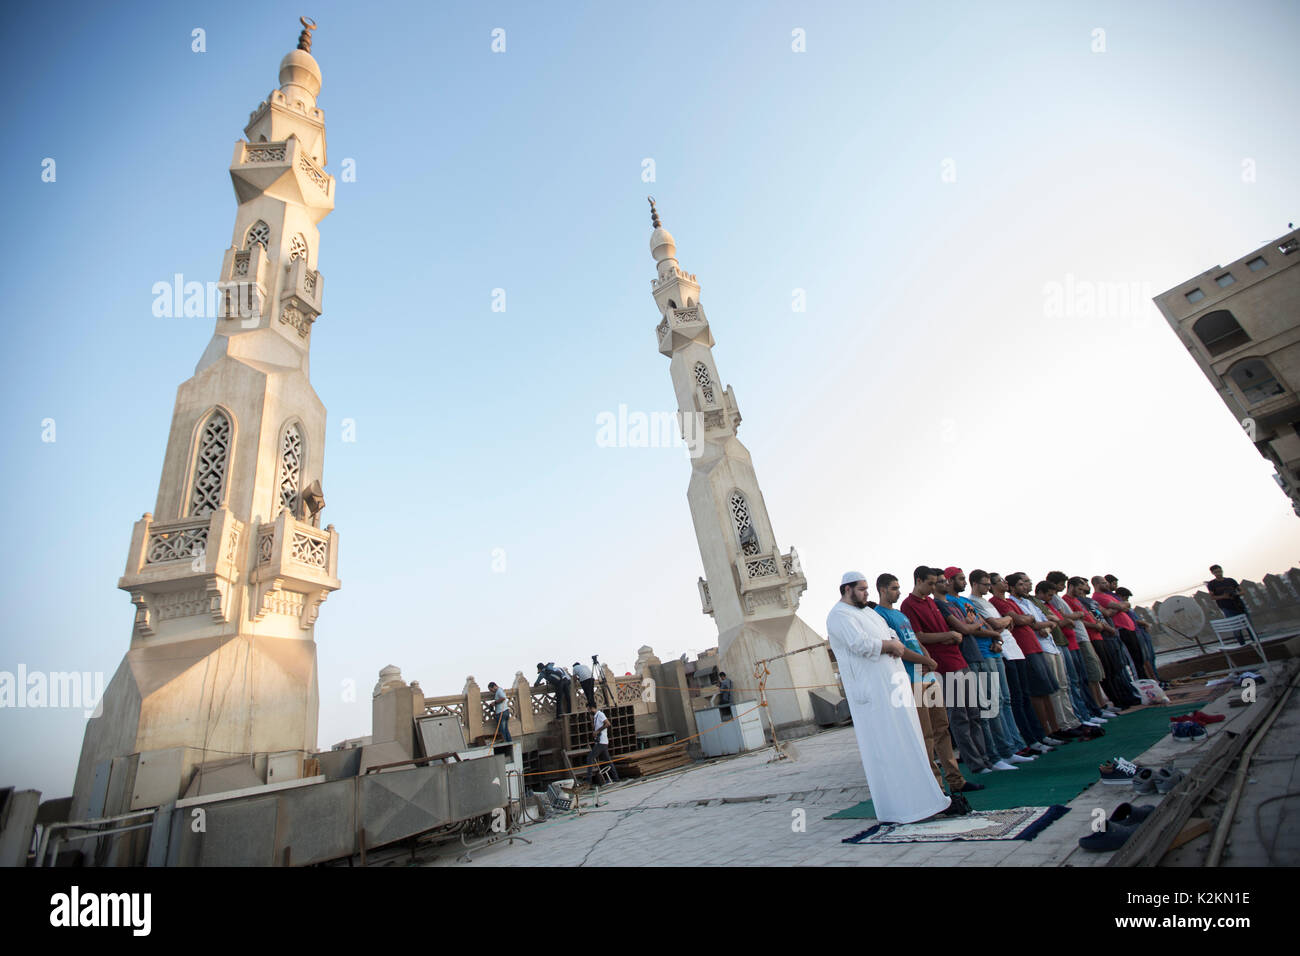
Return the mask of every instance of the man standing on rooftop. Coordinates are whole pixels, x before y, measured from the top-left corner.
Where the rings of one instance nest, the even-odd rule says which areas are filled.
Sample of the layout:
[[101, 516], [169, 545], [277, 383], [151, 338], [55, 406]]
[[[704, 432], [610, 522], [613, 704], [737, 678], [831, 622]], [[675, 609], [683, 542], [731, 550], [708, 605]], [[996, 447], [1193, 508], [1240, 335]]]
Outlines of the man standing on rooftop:
[[929, 764], [909, 677], [900, 660], [906, 647], [892, 637], [884, 619], [868, 608], [868, 585], [862, 572], [847, 572], [842, 578], [840, 598], [827, 617], [827, 632], [849, 703], [863, 766], [877, 818], [883, 822], [907, 823], [922, 820], [948, 809], [952, 801], [941, 791]]

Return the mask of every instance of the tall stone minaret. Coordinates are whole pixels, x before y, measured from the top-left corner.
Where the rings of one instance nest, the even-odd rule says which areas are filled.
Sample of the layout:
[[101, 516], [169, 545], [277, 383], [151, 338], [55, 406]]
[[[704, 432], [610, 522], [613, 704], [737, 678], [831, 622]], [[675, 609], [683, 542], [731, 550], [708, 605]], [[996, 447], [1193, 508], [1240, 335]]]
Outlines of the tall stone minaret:
[[316, 102], [323, 76], [310, 52], [312, 24], [304, 19], [299, 45], [280, 62], [279, 85], [253, 112], [229, 168], [238, 202], [231, 244], [222, 258], [214, 333], [192, 376], [178, 390], [155, 509], [136, 523], [120, 588], [129, 592], [136, 611], [129, 649], [104, 694], [102, 713], [87, 724], [71, 808], [74, 820], [151, 806], [182, 794], [205, 764], [242, 758], [264, 783], [299, 776], [303, 757], [316, 747], [318, 700], [314, 623], [322, 601], [337, 587], [338, 534], [319, 523], [326, 411], [309, 382], [309, 351], [315, 321], [322, 311], [323, 276], [317, 270], [320, 222], [334, 206], [335, 179], [327, 173], [324, 117]]
[[[731, 386], [723, 389], [713, 354], [714, 341], [700, 298], [700, 287], [695, 276], [680, 269], [673, 236], [662, 226], [651, 199], [652, 225], [650, 251], [658, 266], [651, 290], [662, 318], [656, 330], [659, 351], [670, 358], [670, 372], [692, 459], [688, 498], [706, 577], [698, 579], [703, 611], [715, 619], [723, 668], [738, 688], [753, 686], [755, 662], [807, 647], [815, 648], [772, 662], [768, 696], [773, 724], [779, 728], [808, 722], [814, 717], [808, 693], [818, 687], [837, 690], [824, 640], [795, 614], [807, 584], [795, 549], [783, 554], [778, 547], [749, 453], [736, 436], [741, 417]], [[750, 693], [738, 695], [741, 700], [756, 696]]]

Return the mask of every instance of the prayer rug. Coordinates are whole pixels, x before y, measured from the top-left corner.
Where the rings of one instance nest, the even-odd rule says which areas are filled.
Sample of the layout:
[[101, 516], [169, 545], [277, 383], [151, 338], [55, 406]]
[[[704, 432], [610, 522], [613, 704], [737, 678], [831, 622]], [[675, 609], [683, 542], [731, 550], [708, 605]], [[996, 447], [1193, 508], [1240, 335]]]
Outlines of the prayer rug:
[[852, 844], [931, 843], [965, 841], [1032, 840], [1046, 827], [1069, 811], [1067, 807], [1056, 805], [1049, 807], [1025, 807], [976, 813], [958, 817], [944, 817], [911, 824], [882, 823], [841, 841]]

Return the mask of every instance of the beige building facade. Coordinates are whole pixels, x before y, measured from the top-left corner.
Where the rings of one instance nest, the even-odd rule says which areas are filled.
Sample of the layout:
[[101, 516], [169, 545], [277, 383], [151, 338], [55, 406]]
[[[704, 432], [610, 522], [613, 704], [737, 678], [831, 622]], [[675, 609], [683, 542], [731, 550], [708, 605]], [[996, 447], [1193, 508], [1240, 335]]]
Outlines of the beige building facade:
[[1276, 469], [1275, 479], [1300, 513], [1300, 232], [1296, 229], [1224, 266], [1216, 266], [1156, 297], [1154, 302], [1262, 456], [1270, 460]]

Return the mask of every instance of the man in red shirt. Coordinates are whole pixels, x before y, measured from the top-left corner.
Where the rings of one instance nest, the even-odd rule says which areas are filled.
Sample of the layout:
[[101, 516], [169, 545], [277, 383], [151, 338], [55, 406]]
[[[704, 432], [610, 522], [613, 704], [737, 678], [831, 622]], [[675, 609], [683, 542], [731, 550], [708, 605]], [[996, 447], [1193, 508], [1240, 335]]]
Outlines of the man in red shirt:
[[1064, 746], [1065, 740], [1055, 735], [1062, 733], [1051, 704], [1051, 696], [1060, 689], [1042, 656], [1042, 647], [1033, 628], [1034, 618], [1008, 598], [1009, 586], [1013, 583], [1022, 587], [1027, 579], [1022, 575], [1013, 575], [1014, 582], [1005, 581], [1000, 575], [990, 573], [992, 596], [988, 599], [1000, 613], [1012, 619], [1011, 635], [1025, 655], [1026, 686], [1035, 715], [1047, 734], [1041, 743], [1049, 747]]
[[1085, 665], [1085, 675], [1094, 700], [1103, 709], [1104, 715], [1114, 716], [1119, 708], [1109, 700], [1101, 683], [1105, 675], [1104, 668], [1094, 642], [1102, 642], [1101, 626], [1078, 598], [1087, 592], [1087, 581], [1077, 576], [1068, 578], [1062, 597], [1067, 606], [1076, 614], [1080, 615], [1080, 621], [1084, 626], [1089, 640], [1079, 642], [1081, 654]]
[[1136, 626], [1129, 612], [1132, 608], [1128, 602], [1122, 601], [1109, 590], [1111, 586], [1104, 576], [1093, 576], [1092, 581], [1094, 592], [1093, 596], [1110, 622], [1119, 632], [1120, 639], [1128, 653], [1135, 678], [1141, 675], [1140, 664], [1145, 658], [1136, 632]]
[[[929, 656], [935, 660], [941, 679], [951, 732], [963, 759], [972, 770], [982, 774], [992, 772], [993, 768], [984, 747], [983, 731], [979, 721], [980, 707], [974, 681], [966, 678], [971, 674], [961, 650], [962, 634], [948, 628], [944, 616], [930, 595], [941, 572], [936, 568], [921, 566], [914, 570], [914, 589], [902, 602], [900, 609], [908, 619], [916, 636]], [[980, 785], [970, 784], [973, 789]]]

